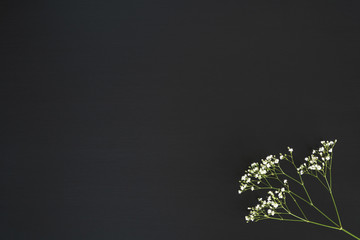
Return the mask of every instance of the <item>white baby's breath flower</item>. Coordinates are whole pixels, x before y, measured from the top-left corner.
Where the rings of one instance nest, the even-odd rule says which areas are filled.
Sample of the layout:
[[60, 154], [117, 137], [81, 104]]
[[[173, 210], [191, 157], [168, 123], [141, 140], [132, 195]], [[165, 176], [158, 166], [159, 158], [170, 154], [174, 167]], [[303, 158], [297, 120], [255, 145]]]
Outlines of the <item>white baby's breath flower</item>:
[[[283, 208], [284, 201], [285, 201], [283, 193], [281, 192], [277, 195], [275, 195], [273, 191], [268, 191], [268, 195], [265, 201], [261, 198], [257, 198], [259, 203], [254, 207], [250, 207], [248, 208], [250, 211], [249, 215], [245, 217], [246, 222], [255, 221], [261, 220], [261, 219], [265, 217], [274, 216], [276, 213], [276, 209]], [[279, 196], [277, 196], [281, 194], [282, 195], [281, 199]]]
[[[241, 178], [238, 193], [241, 194], [248, 190], [254, 191], [264, 189], [270, 189], [265, 198], [258, 198], [258, 203], [253, 207], [249, 207], [249, 215], [245, 217], [246, 222], [254, 222], [265, 219], [277, 219], [282, 220], [286, 219], [285, 215], [295, 216], [292, 214], [288, 214], [289, 210], [287, 204], [286, 196], [291, 196], [290, 200], [295, 198], [299, 198], [307, 203], [312, 204], [312, 202], [305, 188], [303, 180], [301, 176], [307, 174], [316, 177], [321, 176], [326, 177], [331, 165], [331, 154], [337, 140], [333, 141], [321, 141], [322, 146], [313, 150], [310, 156], [305, 157], [305, 161], [297, 167], [293, 158], [293, 148], [287, 147], [291, 155], [283, 154], [279, 154], [279, 158], [275, 155], [268, 155], [265, 159], [261, 159], [261, 161], [252, 163]], [[284, 178], [284, 176], [289, 177], [290, 181], [296, 185], [295, 183], [302, 185], [305, 190], [310, 202], [301, 197], [302, 194], [297, 195], [290, 189], [289, 180]], [[298, 174], [298, 178], [286, 174], [281, 166], [279, 165], [287, 162], [289, 162], [294, 166]], [[294, 200], [297, 206], [300, 208], [296, 200]], [[279, 161], [285, 159], [286, 161]]]
[[329, 153], [332, 153], [335, 142], [336, 141], [321, 141], [322, 147], [320, 147], [317, 151], [313, 150], [311, 155], [310, 156], [305, 158], [306, 163], [305, 163], [297, 168], [298, 172], [300, 175], [307, 174], [314, 174], [313, 171], [319, 172], [321, 175], [326, 176], [329, 168], [328, 166], [328, 162], [331, 158], [331, 154]]
[[251, 186], [258, 185], [262, 182], [262, 179], [266, 178], [270, 175], [274, 173], [275, 169], [279, 168], [279, 159], [274, 155], [268, 155], [264, 160], [263, 158], [259, 164], [259, 162], [255, 162], [251, 164], [249, 168], [245, 171], [245, 173], [241, 178], [240, 183], [240, 187], [241, 193], [249, 189], [253, 191], [255, 188]]

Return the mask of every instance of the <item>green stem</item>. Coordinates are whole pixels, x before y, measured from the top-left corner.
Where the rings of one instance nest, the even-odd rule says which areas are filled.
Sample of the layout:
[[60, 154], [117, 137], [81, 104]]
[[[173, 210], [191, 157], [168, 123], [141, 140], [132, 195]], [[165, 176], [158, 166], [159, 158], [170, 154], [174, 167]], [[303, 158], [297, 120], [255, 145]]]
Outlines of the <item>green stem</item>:
[[[299, 182], [300, 186], [301, 184], [312, 206], [312, 199], [311, 199], [309, 194], [306, 188], [303, 180], [300, 174], [298, 174], [301, 182]], [[297, 170], [297, 168], [295, 164], [291, 153], [291, 157], [292, 161], [291, 162], [295, 169]]]
[[[360, 240], [360, 238], [346, 230], [342, 228], [339, 228], [323, 224], [316, 222], [311, 221], [303, 219], [300, 217], [294, 214], [289, 214], [292, 215], [296, 218], [299, 218], [297, 219], [292, 219], [280, 218], [270, 217], [268, 216], [262, 219], [269, 219], [281, 221], [296, 222], [301, 222], [308, 223], [324, 227], [336, 230], [340, 230], [344, 232], [349, 235], [358, 240]], [[260, 220], [262, 220], [261, 218]]]
[[312, 207], [316, 209], [314, 210], [316, 210], [331, 222], [336, 226], [341, 227], [329, 217], [313, 204], [309, 202], [303, 198], [296, 194], [290, 191], [289, 190], [289, 194], [292, 194], [300, 199]]
[[300, 182], [294, 178], [283, 172], [280, 172], [282, 173], [278, 173], [285, 176], [299, 184], [302, 185], [301, 182]]
[[319, 177], [312, 175], [312, 176], [316, 177], [321, 184], [328, 190], [329, 190], [327, 186], [323, 183]]
[[[296, 179], [290, 176], [284, 172], [280, 165], [278, 165], [279, 170], [280, 168], [281, 173], [280, 174], [284, 175], [290, 179], [301, 185], [301, 182], [300, 182]], [[290, 162], [295, 166], [295, 170], [296, 168], [295, 164], [291, 161], [288, 162]]]
[[292, 195], [290, 192], [290, 195], [293, 200], [296, 204], [299, 209], [306, 220], [308, 220], [305, 214], [302, 209], [299, 205], [296, 200]]
[[292, 219], [288, 219], [282, 218], [284, 219], [271, 217], [266, 217], [266, 219], [270, 219], [282, 221], [286, 221], [299, 222], [304, 222], [302, 220]]
[[330, 221], [335, 225], [339, 227], [340, 226], [329, 217], [314, 205], [312, 205], [315, 209]]
[[287, 212], [294, 217], [303, 221], [304, 222], [313, 224], [329, 228], [339, 230], [339, 228], [327, 225], [321, 223], [315, 222], [308, 220], [302, 218], [290, 212]]
[[309, 200], [311, 204], [313, 203], [311, 198], [310, 197], [310, 196], [306, 188], [303, 180], [300, 174], [299, 175], [301, 182], [301, 184]]
[[[330, 186], [331, 189], [332, 187], [332, 171], [331, 173], [332, 166], [333, 154], [333, 150], [332, 150], [330, 158], [329, 174]], [[331, 148], [332, 149], [334, 148], [336, 143], [335, 142]]]
[[278, 190], [278, 188], [272, 187], [257, 187], [257, 189], [262, 190]]
[[326, 177], [325, 180], [329, 188], [329, 192], [331, 196], [334, 207], [336, 212], [340, 227], [342, 226], [342, 225], [339, 213], [337, 207], [332, 191], [332, 190], [329, 185], [329, 183]]
[[321, 226], [333, 229], [338, 230], [339, 230], [339, 228], [327, 225], [315, 222], [311, 221], [306, 221], [309, 223]]
[[355, 238], [356, 239], [360, 240], [360, 238], [356, 236], [348, 231], [342, 228], [341, 231], [342, 231]]
[[[289, 192], [289, 193], [291, 197], [299, 209], [306, 220], [307, 220], [307, 218], [305, 214], [295, 198], [293, 197], [290, 191]], [[281, 184], [282, 182], [278, 177], [276, 174], [276, 178]], [[282, 170], [281, 167], [280, 169]]]
[[269, 182], [266, 177], [264, 178], [267, 183], [269, 187], [273, 187], [272, 186]]
[[[309, 195], [302, 179], [301, 175], [299, 175], [301, 182], [301, 183], [296, 180], [304, 189], [307, 195], [310, 202], [301, 197], [293, 192], [289, 190], [288, 192], [293, 199], [293, 195], [300, 199], [315, 209], [322, 215], [332, 223], [336, 226], [341, 227], [341, 223], [340, 226], [324, 213], [318, 208], [314, 205]], [[296, 205], [298, 206], [301, 212], [306, 219], [306, 217], [304, 213], [296, 201], [295, 199], [295, 201]], [[282, 170], [280, 166], [280, 169], [284, 175], [287, 175]], [[267, 189], [277, 189], [271, 186], [272, 187]], [[276, 179], [280, 181], [281, 182], [277, 176], [276, 175]], [[292, 162], [295, 168], [296, 168], [295, 164]], [[263, 188], [261, 189], [265, 189], [267, 188]]]
[[293, 192], [289, 190], [287, 191], [300, 199], [311, 206], [312, 206], [310, 202], [300, 196]]

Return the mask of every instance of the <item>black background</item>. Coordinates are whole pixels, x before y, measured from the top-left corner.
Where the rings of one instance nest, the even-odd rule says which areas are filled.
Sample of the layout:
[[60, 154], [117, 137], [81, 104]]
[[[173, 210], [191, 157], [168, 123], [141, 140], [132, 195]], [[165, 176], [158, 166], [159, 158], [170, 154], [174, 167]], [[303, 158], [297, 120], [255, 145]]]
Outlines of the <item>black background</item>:
[[[62, 1], [5, 1], [0, 4], [0, 93], [1, 98], [0, 153], [0, 239], [119, 239], [123, 240], [156, 239], [280, 239], [350, 239], [344, 233], [307, 224], [264, 221], [250, 224], [245, 223], [246, 208], [255, 204], [256, 193], [237, 194], [238, 180], [249, 164], [268, 155], [286, 151], [287, 145], [292, 147], [299, 162], [322, 140], [338, 139], [334, 159], [334, 189], [344, 227], [356, 234], [360, 234], [359, 180], [360, 116], [360, 5], [358, 1], [187, 1], [93, 1], [66, 0]], [[327, 201], [328, 195], [316, 191], [320, 205], [334, 215]]]

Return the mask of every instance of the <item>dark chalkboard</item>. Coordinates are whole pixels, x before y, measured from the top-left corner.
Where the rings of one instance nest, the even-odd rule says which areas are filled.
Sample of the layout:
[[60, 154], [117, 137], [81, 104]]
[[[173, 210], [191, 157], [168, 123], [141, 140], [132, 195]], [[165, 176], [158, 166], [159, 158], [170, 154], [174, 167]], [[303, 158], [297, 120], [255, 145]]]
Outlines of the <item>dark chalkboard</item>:
[[[258, 196], [250, 193], [238, 196], [239, 179], [249, 164], [269, 155], [287, 151], [287, 146], [294, 147], [294, 157], [300, 161], [322, 140], [338, 140], [334, 153], [334, 190], [344, 226], [355, 234], [360, 235], [359, 179], [360, 119], [360, 3], [355, 1], [109, 1], [48, 0], [44, 1], [2, 1], [0, 5], [0, 239], [103, 240], [145, 240], [292, 239], [350, 239], [344, 233], [307, 224], [264, 221], [246, 224], [244, 217]], [[333, 216], [326, 193], [314, 191], [319, 203]]]

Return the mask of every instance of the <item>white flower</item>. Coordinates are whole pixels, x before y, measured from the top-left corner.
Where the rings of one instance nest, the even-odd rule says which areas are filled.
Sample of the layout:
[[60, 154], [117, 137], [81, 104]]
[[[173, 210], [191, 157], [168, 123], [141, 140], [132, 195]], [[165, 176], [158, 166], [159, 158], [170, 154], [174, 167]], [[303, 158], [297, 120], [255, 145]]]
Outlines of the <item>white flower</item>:
[[274, 210], [270, 209], [268, 209], [267, 213], [268, 211], [268, 214], [273, 216], [275, 214]]
[[[238, 193], [241, 194], [245, 191], [249, 190], [253, 191], [264, 188], [267, 189], [274, 189], [274, 191], [268, 191], [268, 194], [266, 198], [258, 198], [258, 204], [253, 207], [249, 207], [250, 212], [248, 216], [245, 217], [246, 222], [263, 220], [264, 219], [277, 214], [284, 214], [284, 211], [279, 211], [276, 209], [282, 209], [286, 211], [283, 204], [286, 204], [286, 200], [287, 194], [291, 193], [287, 179], [283, 179], [283, 170], [280, 166], [280, 160], [287, 159], [288, 155], [279, 154], [279, 158], [274, 155], [268, 155], [265, 159], [261, 159], [261, 161], [252, 163], [241, 178]], [[301, 175], [308, 174], [314, 176], [319, 174], [325, 177], [329, 168], [329, 160], [331, 160], [331, 156], [332, 150], [337, 140], [334, 141], [321, 141], [322, 146], [313, 151], [310, 156], [305, 157], [305, 162], [300, 165], [296, 169], [298, 174]], [[282, 185], [280, 188], [275, 186], [280, 184], [278, 182], [273, 185], [272, 181], [266, 181], [271, 178], [272, 179], [278, 179]], [[293, 153], [293, 148], [288, 147], [288, 152]], [[291, 161], [294, 165], [293, 159], [291, 154]]]
[[277, 167], [279, 163], [279, 159], [277, 158], [273, 155], [269, 155], [264, 159], [262, 159], [260, 163], [256, 162], [251, 164], [249, 168], [245, 171], [245, 175], [242, 176], [240, 181], [240, 188], [241, 192], [245, 191], [249, 189], [248, 186], [254, 184], [260, 184], [261, 182], [260, 180], [267, 177], [267, 176], [272, 174]]
[[286, 201], [279, 199], [272, 191], [267, 192], [269, 194], [266, 200], [261, 199], [263, 198], [258, 198], [259, 203], [254, 207], [250, 207], [248, 208], [250, 211], [249, 215], [245, 217], [246, 222], [255, 221], [263, 219], [265, 217], [273, 216], [277, 213], [276, 212], [275, 210], [279, 208], [283, 208], [282, 205]]
[[328, 162], [331, 158], [331, 155], [328, 153], [331, 153], [335, 142], [331, 141], [323, 141], [321, 142], [324, 147], [319, 147], [318, 151], [314, 150], [312, 151], [312, 155], [308, 157], [305, 158], [306, 163], [305, 163], [298, 168], [298, 173], [302, 176], [304, 173], [313, 174], [309, 172], [309, 170], [314, 171], [320, 171], [320, 174], [324, 176], [327, 174], [328, 167], [327, 166]]
[[316, 164], [309, 166], [309, 169], [312, 170], [318, 170], [318, 171], [322, 169], [323, 168], [319, 165], [317, 164]]

